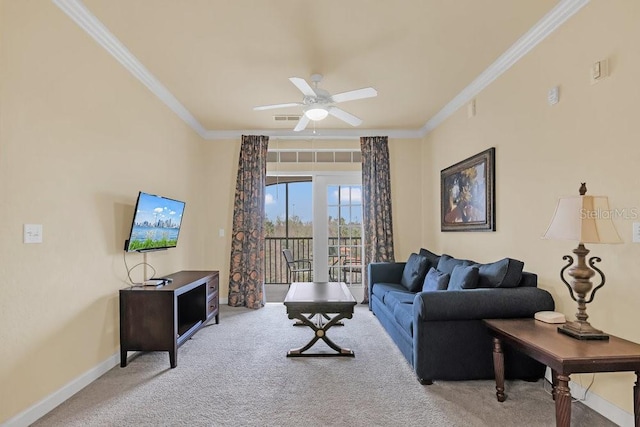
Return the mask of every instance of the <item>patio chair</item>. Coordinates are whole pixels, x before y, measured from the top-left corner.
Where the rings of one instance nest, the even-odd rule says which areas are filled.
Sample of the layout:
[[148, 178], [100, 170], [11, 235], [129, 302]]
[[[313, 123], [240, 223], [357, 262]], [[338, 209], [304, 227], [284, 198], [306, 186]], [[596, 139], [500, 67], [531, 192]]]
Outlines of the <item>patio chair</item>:
[[339, 253], [339, 248], [335, 246], [329, 246], [328, 251], [329, 259], [330, 263], [329, 270], [329, 281], [336, 282], [340, 280], [340, 275], [339, 273], [343, 266], [346, 262], [348, 258], [348, 248], [342, 248]]
[[312, 276], [312, 265], [311, 260], [306, 259], [294, 260], [291, 250], [285, 247], [282, 251], [284, 257], [292, 280], [298, 282], [300, 273], [302, 273], [304, 279], [304, 273], [308, 273], [308, 281], [312, 281], [311, 274]]
[[[311, 260], [306, 259], [294, 260], [290, 249], [285, 248], [282, 251], [284, 257], [289, 271], [291, 275], [292, 280], [298, 282], [298, 277], [300, 273], [308, 273], [308, 281], [312, 281], [312, 264]], [[317, 323], [318, 325], [322, 325], [322, 317], [328, 320], [330, 320], [329, 316], [325, 314], [318, 316], [318, 313], [312, 313], [307, 316], [309, 320], [317, 316], [318, 318]], [[302, 326], [305, 324], [298, 320], [293, 326]]]
[[[344, 264], [342, 267], [343, 282], [348, 284], [357, 283], [361, 282], [353, 282], [353, 276], [360, 277], [361, 281], [362, 270], [362, 266], [360, 264], [359, 260], [352, 260], [354, 261]], [[350, 281], [347, 281], [347, 277], [349, 277]]]

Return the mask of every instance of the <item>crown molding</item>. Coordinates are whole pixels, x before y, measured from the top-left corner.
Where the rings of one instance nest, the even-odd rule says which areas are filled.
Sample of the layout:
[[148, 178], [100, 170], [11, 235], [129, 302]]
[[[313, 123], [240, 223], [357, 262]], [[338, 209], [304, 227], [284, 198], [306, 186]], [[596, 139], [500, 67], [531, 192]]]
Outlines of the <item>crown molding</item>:
[[297, 132], [292, 130], [264, 129], [252, 129], [248, 130], [235, 130], [221, 131], [215, 130], [207, 131], [204, 138], [208, 140], [213, 140], [236, 139], [244, 135], [262, 135], [287, 140], [308, 140], [312, 139], [325, 140], [333, 140], [358, 139], [363, 136], [380, 135], [384, 135], [390, 138], [405, 139], [412, 139], [421, 138], [422, 136], [419, 130], [385, 129], [324, 129], [308, 130]]
[[587, 4], [591, 0], [562, 0], [493, 63], [428, 121], [420, 130], [423, 137], [433, 130], [452, 114], [476, 96], [491, 83], [506, 71], [555, 30]]
[[369, 130], [349, 129], [336, 129], [308, 130], [300, 132], [289, 130], [207, 130], [191, 113], [89, 10], [80, 0], [51, 0], [55, 4], [116, 59], [166, 105], [205, 140], [236, 139], [242, 135], [258, 134], [285, 139], [354, 139], [367, 135], [384, 135], [394, 138], [407, 139], [422, 138], [432, 131], [452, 114], [472, 99], [525, 55], [534, 47], [587, 4], [591, 0], [562, 0], [535, 25], [517, 41], [471, 83], [457, 95], [419, 129], [373, 129]]
[[51, 0], [55, 4], [106, 50], [166, 105], [203, 138], [207, 131], [187, 109], [112, 33], [89, 10], [80, 0]]

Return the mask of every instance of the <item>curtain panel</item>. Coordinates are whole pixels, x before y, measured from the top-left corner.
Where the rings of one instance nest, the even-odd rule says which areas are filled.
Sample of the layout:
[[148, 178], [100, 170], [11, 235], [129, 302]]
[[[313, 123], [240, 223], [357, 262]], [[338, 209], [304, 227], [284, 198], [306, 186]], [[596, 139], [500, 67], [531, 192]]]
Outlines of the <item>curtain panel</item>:
[[364, 270], [363, 274], [364, 298], [363, 304], [369, 302], [368, 281], [368, 264], [374, 262], [393, 262], [394, 258], [390, 174], [390, 169], [388, 143], [388, 136], [373, 136], [371, 137], [361, 137], [362, 169], [363, 217], [364, 239]]
[[233, 306], [245, 306], [252, 309], [257, 309], [264, 306], [264, 233], [263, 227], [265, 213], [264, 213], [268, 136], [248, 136], [242, 135], [234, 203], [228, 305]]

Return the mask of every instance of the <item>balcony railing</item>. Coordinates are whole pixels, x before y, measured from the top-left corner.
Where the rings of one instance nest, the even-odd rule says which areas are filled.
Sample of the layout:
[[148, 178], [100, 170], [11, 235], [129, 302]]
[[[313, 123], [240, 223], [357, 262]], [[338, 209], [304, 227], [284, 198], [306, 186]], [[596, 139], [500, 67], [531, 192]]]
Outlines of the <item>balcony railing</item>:
[[[288, 284], [294, 281], [312, 281], [313, 279], [309, 273], [302, 273], [297, 277], [291, 277], [281, 250], [289, 247], [295, 260], [305, 259], [310, 261], [313, 257], [313, 238], [307, 237], [286, 238], [282, 237], [266, 237], [265, 242], [265, 284]], [[349, 285], [362, 283], [362, 250], [360, 237], [330, 237], [328, 241], [329, 249], [329, 280], [334, 281], [344, 281]]]

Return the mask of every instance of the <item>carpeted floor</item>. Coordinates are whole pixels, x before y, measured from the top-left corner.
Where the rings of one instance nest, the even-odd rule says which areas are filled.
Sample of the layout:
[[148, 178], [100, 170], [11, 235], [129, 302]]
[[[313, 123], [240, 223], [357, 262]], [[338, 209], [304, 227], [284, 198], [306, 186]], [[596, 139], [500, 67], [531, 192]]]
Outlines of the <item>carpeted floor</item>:
[[[496, 402], [494, 381], [437, 382], [430, 386], [420, 386], [410, 367], [366, 306], [358, 305], [353, 319], [344, 320], [345, 326], [332, 328], [328, 335], [336, 344], [355, 350], [356, 358], [286, 358], [286, 350], [306, 344], [313, 335], [309, 327], [292, 327], [293, 321], [288, 319], [283, 305], [274, 303], [256, 311], [221, 306], [220, 324], [206, 326], [178, 350], [178, 367], [170, 370], [167, 352], [144, 353], [132, 358], [126, 368], [115, 367], [83, 390], [38, 421], [36, 426], [358, 426], [555, 426], [554, 403], [541, 382], [533, 383], [513, 381], [507, 383], [507, 402]], [[578, 402], [572, 408], [572, 425], [589, 426], [610, 426], [615, 425]], [[316, 344], [318, 350], [329, 349], [323, 344]]]

